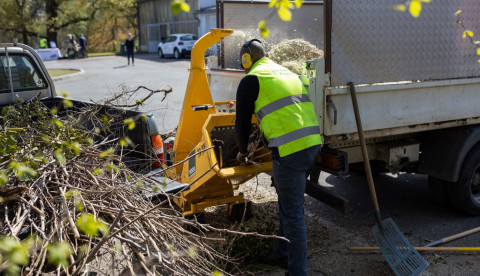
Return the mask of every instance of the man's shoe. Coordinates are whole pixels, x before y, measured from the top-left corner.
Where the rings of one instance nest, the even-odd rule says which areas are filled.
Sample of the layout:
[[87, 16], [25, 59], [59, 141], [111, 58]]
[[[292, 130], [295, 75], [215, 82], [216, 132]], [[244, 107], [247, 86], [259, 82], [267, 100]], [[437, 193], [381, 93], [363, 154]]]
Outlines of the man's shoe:
[[275, 256], [270, 252], [262, 252], [261, 257], [261, 262], [270, 266], [277, 266], [287, 270], [288, 267], [288, 257], [279, 257]]

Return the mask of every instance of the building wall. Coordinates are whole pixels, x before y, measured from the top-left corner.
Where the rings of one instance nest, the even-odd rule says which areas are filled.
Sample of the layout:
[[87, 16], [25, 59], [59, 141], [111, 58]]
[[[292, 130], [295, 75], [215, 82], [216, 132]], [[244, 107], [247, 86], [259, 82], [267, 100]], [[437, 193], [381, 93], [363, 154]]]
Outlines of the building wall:
[[[185, 13], [186, 12], [181, 12], [175, 16], [171, 11], [171, 6], [172, 0], [144, 0], [139, 2], [139, 21], [140, 35], [139, 40], [141, 51], [156, 52], [158, 43], [164, 38], [170, 34], [177, 33], [190, 33], [197, 34], [199, 23], [193, 12]], [[185, 0], [190, 6], [190, 11], [196, 11], [198, 8], [198, 0]]]

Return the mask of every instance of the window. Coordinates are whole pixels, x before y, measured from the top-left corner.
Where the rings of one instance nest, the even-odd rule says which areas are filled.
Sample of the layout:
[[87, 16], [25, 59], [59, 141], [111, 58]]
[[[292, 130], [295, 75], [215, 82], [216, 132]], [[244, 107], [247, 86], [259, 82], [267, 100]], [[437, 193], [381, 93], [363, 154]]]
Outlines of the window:
[[199, 39], [196, 37], [198, 36], [193, 35], [185, 35], [181, 37], [180, 40], [185, 41], [190, 41]]
[[38, 72], [28, 56], [22, 55], [9, 55], [9, 61], [7, 64], [7, 59], [5, 55], [0, 55], [0, 92], [10, 92], [10, 84], [8, 66], [9, 62], [12, 79], [12, 82], [14, 91], [31, 90], [43, 89], [46, 88], [46, 82], [43, 78]]

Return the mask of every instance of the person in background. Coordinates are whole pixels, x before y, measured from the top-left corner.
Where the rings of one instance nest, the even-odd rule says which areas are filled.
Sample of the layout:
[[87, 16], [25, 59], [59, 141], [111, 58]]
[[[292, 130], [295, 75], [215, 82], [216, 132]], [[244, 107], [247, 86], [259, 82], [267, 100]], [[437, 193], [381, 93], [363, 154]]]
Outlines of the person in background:
[[289, 243], [283, 240], [275, 239], [272, 252], [264, 252], [263, 262], [270, 265], [277, 265], [288, 269], [287, 276], [307, 275], [306, 265], [307, 261], [307, 237], [304, 210], [304, 196], [307, 178], [314, 164], [322, 143], [319, 125], [314, 109], [307, 92], [298, 76], [284, 67], [277, 64], [265, 56], [266, 52], [261, 42], [255, 38], [246, 42], [242, 47], [240, 52], [241, 64], [246, 74], [240, 82], [237, 90], [236, 101], [237, 107], [235, 125], [236, 138], [239, 149], [237, 160], [244, 164], [248, 164], [247, 155], [248, 139], [250, 135], [252, 114], [256, 115], [264, 140], [271, 152], [273, 161], [273, 184], [276, 190], [278, 198], [280, 225], [278, 235], [288, 238]]
[[130, 56], [132, 59], [132, 66], [134, 66], [134, 57], [135, 49], [134, 40], [131, 33], [128, 33], [128, 37], [124, 45], [124, 49], [127, 54], [128, 65], [130, 65]]
[[44, 37], [43, 36], [40, 40], [40, 48], [46, 49], [47, 47], [47, 39]]
[[86, 49], [87, 45], [87, 41], [84, 35], [82, 33], [80, 36], [80, 43], [79, 41], [80, 47], [80, 52], [82, 56], [82, 57], [86, 58], [87, 56], [87, 51]]
[[73, 55], [72, 56], [72, 58], [77, 58], [77, 46], [76, 48], [77, 43], [76, 43], [74, 35], [70, 34], [68, 34], [68, 43], [67, 56]]

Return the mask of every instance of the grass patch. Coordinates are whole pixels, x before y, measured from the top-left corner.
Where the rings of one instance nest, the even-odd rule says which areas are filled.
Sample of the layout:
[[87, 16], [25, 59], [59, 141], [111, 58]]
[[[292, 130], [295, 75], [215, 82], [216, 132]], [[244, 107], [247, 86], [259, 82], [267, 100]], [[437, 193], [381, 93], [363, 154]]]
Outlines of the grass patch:
[[116, 55], [116, 53], [114, 52], [105, 52], [101, 53], [88, 53], [88, 57], [103, 56], [109, 56]]
[[48, 71], [51, 77], [57, 77], [71, 74], [79, 72], [81, 70], [71, 69], [48, 69]]

